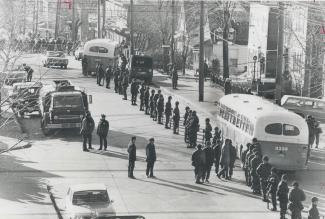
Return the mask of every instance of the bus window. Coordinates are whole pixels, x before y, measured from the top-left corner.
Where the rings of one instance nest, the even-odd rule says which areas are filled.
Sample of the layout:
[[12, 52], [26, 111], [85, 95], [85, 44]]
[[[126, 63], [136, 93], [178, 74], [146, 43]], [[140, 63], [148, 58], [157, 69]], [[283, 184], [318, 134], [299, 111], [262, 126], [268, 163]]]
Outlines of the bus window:
[[265, 132], [269, 134], [278, 135], [282, 135], [282, 124], [280, 123], [274, 123], [267, 125], [265, 128]]
[[314, 101], [306, 100], [304, 103], [305, 106], [310, 106], [311, 108], [314, 104]]
[[99, 47], [98, 50], [99, 53], [108, 53], [108, 49], [104, 47]]
[[92, 47], [90, 47], [89, 51], [92, 52], [96, 52], [97, 53], [98, 51], [98, 47], [96, 46]]
[[300, 133], [299, 129], [295, 126], [287, 124], [283, 124], [283, 135], [290, 136], [298, 136]]

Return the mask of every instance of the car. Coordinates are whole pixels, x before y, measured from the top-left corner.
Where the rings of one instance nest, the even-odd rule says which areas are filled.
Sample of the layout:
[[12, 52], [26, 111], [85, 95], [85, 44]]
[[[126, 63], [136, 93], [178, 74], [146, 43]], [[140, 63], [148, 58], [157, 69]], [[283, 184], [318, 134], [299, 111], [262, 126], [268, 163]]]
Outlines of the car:
[[123, 215], [119, 216], [115, 216], [101, 217], [96, 217], [93, 219], [145, 219], [145, 217], [138, 215]]
[[13, 91], [13, 85], [16, 83], [22, 83], [26, 82], [27, 78], [27, 74], [26, 71], [22, 70], [12, 70], [14, 71], [0, 72], [0, 90], [3, 100], [9, 100], [9, 97], [12, 95]]
[[60, 51], [47, 51], [45, 55], [44, 55], [42, 59], [42, 63], [44, 67], [57, 66], [61, 67], [66, 69], [68, 65], [68, 60], [65, 56], [64, 52]]
[[75, 59], [77, 60], [81, 60], [83, 57], [83, 47], [78, 47], [76, 51], [75, 52]]
[[66, 212], [69, 218], [73, 219], [86, 218], [97, 218], [115, 216], [117, 215], [113, 206], [113, 200], [110, 200], [108, 193], [108, 190], [105, 184], [99, 183], [95, 183], [93, 184], [81, 184], [70, 186], [67, 193], [66, 200]]

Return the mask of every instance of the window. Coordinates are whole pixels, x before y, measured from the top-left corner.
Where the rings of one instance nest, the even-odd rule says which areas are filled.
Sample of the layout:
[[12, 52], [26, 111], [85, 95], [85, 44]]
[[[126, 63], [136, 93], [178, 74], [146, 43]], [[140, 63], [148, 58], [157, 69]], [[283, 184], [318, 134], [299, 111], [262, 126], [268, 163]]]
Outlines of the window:
[[94, 46], [92, 48], [91, 46], [89, 50], [90, 52], [103, 53], [108, 53], [108, 49], [104, 47]]
[[269, 134], [278, 135], [282, 135], [282, 124], [280, 123], [274, 123], [267, 125], [265, 128], [265, 132]]
[[295, 126], [287, 124], [283, 124], [283, 135], [290, 136], [298, 136], [300, 133], [299, 129]]

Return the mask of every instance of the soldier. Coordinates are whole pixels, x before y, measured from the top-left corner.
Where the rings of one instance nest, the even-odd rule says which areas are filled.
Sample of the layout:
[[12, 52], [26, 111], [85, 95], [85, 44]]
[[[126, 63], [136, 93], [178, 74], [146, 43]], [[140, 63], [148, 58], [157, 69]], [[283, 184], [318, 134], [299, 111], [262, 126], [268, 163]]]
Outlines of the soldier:
[[250, 163], [251, 168], [250, 172], [252, 179], [252, 189], [254, 194], [261, 194], [260, 182], [259, 177], [256, 172], [257, 169], [262, 162], [261, 155], [258, 151], [259, 150], [255, 150], [254, 153], [255, 156], [254, 157], [251, 161], [251, 165]]
[[169, 122], [170, 124], [170, 119], [172, 112], [172, 107], [171, 103], [172, 97], [170, 96], [169, 95], [168, 100], [165, 105], [165, 118], [166, 116], [165, 127], [166, 129], [170, 129]]
[[123, 78], [122, 82], [123, 92], [123, 96], [124, 96], [123, 100], [127, 100], [127, 88], [129, 84], [128, 75], [127, 71], [126, 71]]
[[258, 150], [254, 150], [253, 146], [251, 146], [252, 151], [249, 154], [246, 160], [247, 164], [248, 171], [249, 175], [249, 184], [248, 186], [252, 187], [252, 181], [253, 179], [251, 173], [252, 168], [251, 165], [251, 161], [255, 158], [255, 154], [257, 151]]
[[158, 100], [157, 102], [157, 106], [158, 120], [158, 124], [163, 124], [162, 119], [163, 114], [164, 110], [164, 99], [163, 95], [160, 95]]
[[153, 109], [154, 107], [153, 116], [153, 120], [156, 121], [157, 121], [158, 111], [157, 112], [157, 107], [158, 101], [161, 95], [161, 90], [157, 90], [159, 91], [154, 95], [154, 99], [153, 97], [154, 104]]
[[124, 73], [121, 69], [119, 72], [118, 85], [118, 93], [121, 95], [123, 95], [123, 81], [125, 77], [125, 71]]
[[115, 68], [114, 75], [114, 89], [115, 93], [118, 93], [119, 89], [119, 73], [120, 75], [119, 70], [118, 68]]
[[[145, 95], [146, 87], [144, 83], [142, 83], [140, 90], [140, 111], [144, 111], [145, 102], [144, 99]], [[148, 97], [149, 99], [149, 96]]]
[[88, 63], [87, 58], [83, 57], [82, 60], [82, 71], [83, 75], [86, 75], [84, 76], [88, 75], [87, 69], [88, 67]]
[[262, 151], [261, 146], [257, 139], [258, 138], [253, 138], [252, 141], [253, 148], [256, 148], [261, 155], [262, 155]]
[[210, 119], [208, 118], [206, 118], [205, 123], [205, 129], [203, 131], [204, 133], [205, 143], [210, 142], [210, 141], [212, 137], [212, 127], [210, 123]]
[[177, 89], [177, 87], [178, 75], [176, 67], [174, 65], [172, 72], [172, 85], [173, 89]]
[[130, 143], [129, 141], [127, 152], [128, 152], [128, 158], [129, 162], [128, 169], [128, 176], [129, 178], [133, 178], [133, 179], [135, 178], [133, 174], [134, 169], [135, 165], [136, 157], [136, 148], [135, 141], [136, 143], [136, 138], [134, 135], [131, 139]]
[[110, 83], [111, 79], [112, 69], [110, 65], [108, 65], [105, 71], [106, 88], [109, 89], [110, 89]]
[[292, 186], [293, 186], [293, 189], [290, 191], [289, 196], [289, 201], [290, 201], [289, 205], [289, 209], [291, 212], [291, 219], [300, 219], [302, 218], [301, 213], [304, 207], [303, 208], [302, 200], [303, 202], [306, 198], [305, 194], [303, 190], [299, 188], [299, 183], [295, 181]]
[[136, 105], [138, 90], [138, 85], [136, 81], [134, 80], [136, 79], [132, 79], [130, 91], [131, 91], [131, 103], [132, 105]]
[[219, 139], [220, 141], [221, 137], [221, 129], [220, 131], [218, 127], [215, 127], [214, 132], [215, 130], [214, 135], [215, 141]]
[[200, 180], [203, 180], [204, 171], [205, 161], [206, 159], [205, 154], [202, 149], [202, 145], [200, 144], [198, 145], [197, 146], [197, 150], [193, 152], [192, 157], [192, 166], [194, 166], [194, 170], [196, 182], [197, 184], [201, 184], [204, 183]]
[[149, 144], [147, 144], [146, 149], [146, 160], [147, 164], [146, 175], [148, 178], [154, 178], [153, 172], [154, 164], [156, 160], [156, 152], [154, 142], [154, 138], [150, 138], [149, 140]]
[[218, 139], [214, 142], [213, 140], [213, 146], [214, 156], [215, 172], [217, 175], [219, 171], [220, 161], [221, 153], [222, 145], [222, 141], [219, 139]]
[[316, 197], [314, 197], [311, 199], [312, 203], [312, 204], [308, 212], [308, 219], [320, 219], [320, 217], [318, 209], [317, 210], [318, 198]]
[[190, 145], [190, 126], [192, 119], [192, 110], [189, 110], [189, 113], [186, 121], [185, 128], [185, 134], [184, 138], [186, 143], [188, 143], [188, 147], [187, 145], [188, 148], [192, 147]]
[[[92, 133], [94, 129], [95, 125], [93, 118], [91, 116], [90, 112], [88, 111], [82, 121], [80, 134], [83, 136], [83, 151], [90, 151], [88, 149], [92, 149]], [[88, 148], [87, 150], [87, 140], [88, 142]]]
[[151, 101], [149, 101], [150, 105], [150, 117], [153, 118], [154, 118], [155, 103], [154, 99], [155, 95], [155, 91], [153, 88], [151, 91], [151, 95], [149, 100]]
[[24, 70], [27, 72], [27, 82], [31, 82], [34, 70], [29, 66], [27, 66], [24, 62], [23, 66]]
[[267, 190], [267, 181], [269, 177], [271, 174], [271, 170], [272, 166], [269, 164], [269, 160], [268, 156], [264, 156], [263, 158], [263, 162], [257, 167], [256, 172], [259, 177], [261, 190], [262, 190], [263, 200], [264, 202], [268, 202], [269, 201], [266, 196]]
[[149, 114], [150, 104], [149, 106], [150, 100], [149, 102], [150, 94], [150, 87], [148, 86], [145, 88], [144, 97], [145, 113], [147, 115]]
[[285, 174], [283, 174], [281, 178], [281, 180], [278, 186], [277, 193], [276, 192], [280, 205], [280, 219], [285, 219], [286, 211], [287, 211], [288, 201], [288, 197], [289, 189], [287, 183], [287, 175]]
[[185, 108], [185, 112], [184, 117], [183, 125], [185, 128], [184, 139], [185, 143], [189, 142], [187, 140], [187, 133], [188, 131], [186, 126], [188, 117], [189, 115], [190, 107], [186, 106]]
[[179, 109], [178, 105], [179, 107], [179, 103], [177, 100], [175, 103], [175, 107], [173, 111], [173, 133], [175, 134], [179, 134], [179, 129], [180, 113]]
[[99, 121], [97, 129], [97, 133], [100, 138], [100, 146], [99, 150], [103, 150], [102, 149], [104, 143], [104, 149], [106, 152], [107, 148], [107, 137], [109, 129], [109, 122], [104, 118], [106, 117], [103, 113], [101, 116], [101, 120]]
[[229, 179], [228, 174], [228, 170], [230, 163], [230, 139], [226, 139], [225, 142], [224, 146], [222, 148], [221, 153], [220, 164], [222, 165], [222, 169], [217, 173], [217, 176], [220, 180], [221, 175], [225, 175], [225, 178], [228, 179]]
[[230, 150], [230, 158], [229, 171], [229, 175], [228, 176], [230, 181], [232, 179], [233, 171], [234, 166], [237, 155], [236, 148], [232, 145], [232, 141], [230, 140], [229, 148]]
[[248, 166], [246, 162], [247, 158], [250, 154], [252, 150], [251, 144], [249, 143], [247, 143], [247, 149], [242, 153], [241, 158], [243, 169], [245, 173], [245, 177], [246, 185], [250, 186], [249, 185], [249, 171]]
[[205, 182], [209, 183], [209, 179], [212, 166], [214, 162], [214, 151], [211, 147], [211, 143], [212, 142], [208, 141], [205, 148], [204, 147], [203, 151], [205, 154], [206, 160], [205, 165], [205, 169], [204, 167], [205, 172], [204, 176], [205, 178]]
[[189, 137], [190, 147], [194, 148], [196, 146], [197, 140], [197, 133], [199, 130], [199, 119], [196, 114], [196, 111], [193, 111], [191, 117], [192, 117], [190, 121], [188, 133]]
[[278, 177], [276, 173], [276, 170], [273, 166], [271, 170], [271, 175], [269, 177], [267, 181], [268, 185], [267, 186], [267, 193], [270, 194], [271, 194], [272, 205], [273, 205], [272, 211], [277, 211], [277, 203], [276, 194], [279, 181]]

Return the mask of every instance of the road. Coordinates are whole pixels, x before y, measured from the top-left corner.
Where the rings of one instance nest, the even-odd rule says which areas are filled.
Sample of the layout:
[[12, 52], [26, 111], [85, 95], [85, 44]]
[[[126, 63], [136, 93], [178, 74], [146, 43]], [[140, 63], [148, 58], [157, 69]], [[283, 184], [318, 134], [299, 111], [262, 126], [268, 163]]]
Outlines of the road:
[[[86, 89], [93, 97], [93, 103], [90, 107], [94, 121], [98, 122], [101, 114], [105, 113], [110, 123], [109, 142], [109, 150], [105, 152], [96, 150], [99, 146], [98, 136], [93, 135], [94, 149], [88, 153], [82, 152], [81, 139], [77, 133], [71, 131], [61, 132], [56, 132], [53, 136], [45, 137], [40, 130], [40, 118], [36, 115], [32, 115], [23, 119], [23, 127], [27, 132], [32, 143], [32, 147], [27, 149], [14, 151], [6, 155], [2, 155], [0, 193], [0, 205], [7, 207], [0, 212], [0, 218], [57, 218], [46, 188], [50, 186], [61, 214], [65, 216], [64, 198], [69, 185], [80, 183], [103, 182], [108, 186], [110, 195], [119, 214], [140, 214], [150, 218], [216, 218], [216, 214], [221, 218], [278, 218], [278, 212], [272, 212], [267, 209], [265, 204], [244, 185], [244, 175], [240, 168], [236, 168], [232, 181], [219, 180], [213, 173], [209, 184], [200, 185], [194, 184], [194, 174], [190, 159], [193, 150], [186, 148], [181, 135], [173, 135], [171, 130], [167, 130], [155, 123], [129, 101], [123, 101], [122, 96], [115, 94], [112, 90], [97, 86], [94, 78], [81, 76], [80, 62], [71, 59], [67, 70], [57, 69], [48, 69], [41, 67], [38, 55], [33, 55], [23, 60], [35, 69], [34, 80], [40, 79], [44, 81], [56, 78], [68, 78], [75, 84]], [[320, 210], [325, 211], [324, 178], [325, 163], [312, 161], [307, 169], [290, 176], [291, 180], [298, 180], [308, 194], [308, 199], [305, 204], [307, 208], [311, 196], [316, 195], [320, 198]], [[149, 137], [155, 137], [158, 160], [155, 166], [157, 179], [147, 179], [145, 175], [145, 146]], [[127, 155], [126, 148], [131, 136], [137, 136], [137, 158], [135, 173], [136, 180], [127, 178]]]

